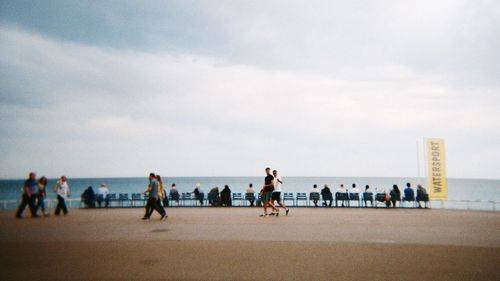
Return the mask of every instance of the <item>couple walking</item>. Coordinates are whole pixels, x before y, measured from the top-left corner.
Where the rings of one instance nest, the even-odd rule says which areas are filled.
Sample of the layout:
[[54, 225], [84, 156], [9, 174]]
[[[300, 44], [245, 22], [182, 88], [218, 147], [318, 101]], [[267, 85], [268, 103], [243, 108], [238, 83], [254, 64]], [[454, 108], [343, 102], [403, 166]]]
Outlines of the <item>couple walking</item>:
[[154, 210], [156, 210], [161, 216], [160, 220], [164, 220], [168, 217], [164, 208], [161, 203], [165, 195], [162, 179], [161, 179], [160, 175], [155, 175], [154, 173], [150, 173], [149, 178], [149, 184], [147, 188], [144, 192], [148, 197], [147, 203], [145, 207], [145, 214], [142, 220], [149, 220]]
[[289, 208], [286, 208], [282, 199], [281, 198], [281, 186], [283, 182], [281, 178], [278, 174], [278, 170], [273, 170], [272, 175], [270, 167], [265, 169], [266, 174], [265, 181], [264, 185], [261, 191], [261, 196], [263, 203], [264, 213], [259, 216], [263, 217], [267, 217], [269, 214], [267, 210], [269, 206], [272, 208], [272, 212], [270, 215], [274, 215], [279, 216], [279, 210], [274, 203], [276, 201], [282, 209], [283, 208], [286, 212], [287, 216], [289, 212]]

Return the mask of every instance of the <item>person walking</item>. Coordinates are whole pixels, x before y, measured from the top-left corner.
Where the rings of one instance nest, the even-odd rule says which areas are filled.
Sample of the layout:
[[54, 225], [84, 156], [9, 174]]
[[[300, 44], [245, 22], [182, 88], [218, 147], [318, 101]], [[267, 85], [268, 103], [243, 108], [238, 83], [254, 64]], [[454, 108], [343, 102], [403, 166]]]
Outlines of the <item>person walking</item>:
[[145, 214], [143, 218], [141, 219], [145, 220], [149, 220], [154, 210], [156, 210], [161, 216], [160, 220], [162, 220], [166, 219], [166, 215], [165, 210], [158, 205], [158, 200], [159, 184], [154, 173], [150, 173], [149, 178], [149, 184], [147, 188], [144, 192], [144, 194], [148, 193], [148, 198], [147, 203], [145, 207]]
[[35, 207], [35, 211], [36, 213], [40, 207], [41, 209], [42, 215], [47, 216], [50, 214], [46, 211], [45, 205], [46, 193], [47, 179], [44, 175], [39, 179], [37, 187], [37, 197], [36, 195], [37, 201]]
[[[281, 199], [281, 195], [282, 191], [281, 187], [283, 183], [281, 176], [278, 175], [278, 171], [277, 170], [273, 170], [273, 174], [274, 180], [273, 184], [274, 186], [274, 190], [272, 194], [272, 202], [276, 201], [280, 207], [284, 209], [287, 216], [289, 213], [289, 208], [286, 207], [283, 200]], [[275, 216], [279, 216], [279, 209], [276, 210], [278, 210], [275, 214], [277, 215]]]
[[[164, 210], [165, 214], [166, 215], [166, 209], [167, 205], [163, 204], [162, 203], [166, 197], [166, 192], [164, 188], [163, 182], [161, 176], [157, 174], [156, 177], [157, 180], [159, 185], [158, 194], [157, 205]], [[166, 218], [168, 216], [164, 217]]]
[[60, 180], [56, 183], [55, 189], [57, 196], [57, 203], [55, 211], [55, 215], [59, 217], [61, 210], [63, 211], [64, 215], [68, 215], [68, 211], [65, 200], [70, 196], [69, 187], [68, 182], [67, 184], [67, 179], [65, 176], [61, 176]]
[[261, 191], [261, 196], [263, 203], [263, 208], [264, 213], [259, 216], [263, 217], [267, 217], [268, 216], [268, 212], [267, 210], [269, 206], [272, 208], [273, 212], [277, 212], [277, 210], [273, 203], [271, 199], [272, 197], [272, 193], [274, 189], [273, 181], [274, 179], [273, 175], [271, 175], [271, 171], [270, 167], [265, 169], [266, 174], [265, 181], [264, 185]]
[[[163, 186], [165, 186], [162, 181], [163, 191], [159, 193], [161, 193], [161, 201], [164, 208], [167, 208], [169, 205], [169, 199], [166, 188]], [[165, 210], [166, 212], [166, 209]]]
[[36, 213], [35, 203], [36, 197], [36, 190], [37, 184], [36, 179], [36, 175], [34, 172], [30, 172], [28, 179], [24, 183], [20, 205], [18, 207], [15, 217], [18, 218], [22, 218], [22, 214], [28, 204], [29, 209], [33, 218], [40, 217]]

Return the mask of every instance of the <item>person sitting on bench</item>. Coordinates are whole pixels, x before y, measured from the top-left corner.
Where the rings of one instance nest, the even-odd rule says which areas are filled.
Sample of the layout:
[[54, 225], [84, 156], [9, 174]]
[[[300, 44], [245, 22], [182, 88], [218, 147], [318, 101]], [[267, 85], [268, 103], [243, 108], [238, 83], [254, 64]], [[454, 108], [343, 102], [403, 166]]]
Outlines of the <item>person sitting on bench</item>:
[[[249, 186], [246, 191], [246, 194], [251, 194], [255, 195], [255, 189], [253, 188], [253, 184], [251, 183], [250, 182]], [[252, 197], [248, 199], [248, 200], [250, 204], [250, 207], [253, 207], [254, 205], [255, 200], [255, 196]]]
[[391, 201], [394, 208], [398, 205], [397, 204], [398, 200], [401, 204], [401, 193], [397, 185], [393, 185], [393, 189], [390, 192], [390, 201]]
[[171, 186], [171, 188], [169, 192], [169, 196], [171, 199], [172, 200], [176, 201], [177, 204], [179, 204], [179, 198], [180, 196], [178, 190], [176, 189], [176, 185], [174, 182]]
[[232, 205], [231, 202], [231, 191], [228, 185], [225, 185], [224, 189], [220, 192], [221, 202], [221, 206], [224, 206], [229, 207]]
[[337, 201], [340, 200], [342, 201], [342, 207], [344, 207], [344, 203], [347, 199], [348, 201], [348, 192], [346, 188], [345, 188], [343, 184], [341, 184], [336, 193], [336, 203], [337, 205]]
[[[320, 194], [320, 190], [316, 184], [314, 184], [312, 189], [310, 193], [316, 193]], [[317, 203], [318, 205], [318, 200], [314, 199], [316, 200], [313, 200], [313, 202], [316, 208], [318, 206]]]
[[[323, 190], [322, 188], [321, 193], [324, 203], [323, 201], [323, 206], [327, 207], [325, 206], [331, 207], [332, 205], [333, 200], [333, 196], [331, 191], [327, 184], [325, 184]], [[329, 203], [326, 202], [329, 201]]]
[[86, 208], [95, 208], [95, 204], [96, 198], [95, 193], [91, 185], [82, 193], [81, 198], [81, 200], [84, 204]]
[[365, 190], [363, 194], [363, 199], [365, 204], [365, 208], [367, 206], [367, 202], [370, 202], [372, 207], [373, 207], [373, 194], [371, 190], [369, 185], [366, 185], [365, 188]]
[[423, 187], [419, 184], [417, 187], [417, 195], [416, 199], [419, 205], [419, 208], [422, 208], [422, 203], [420, 202], [424, 202], [425, 204], [425, 208], [428, 208], [429, 198], [428, 194], [425, 188]]
[[411, 184], [409, 183], [406, 184], [407, 188], [404, 189], [404, 194], [403, 201], [412, 202], [416, 201], [415, 200], [414, 190], [411, 188]]
[[102, 183], [99, 188], [98, 190], [97, 201], [99, 207], [101, 207], [101, 204], [103, 200], [105, 203], [105, 207], [107, 208], [109, 204], [109, 196], [108, 198], [109, 191], [106, 185], [107, 184]]

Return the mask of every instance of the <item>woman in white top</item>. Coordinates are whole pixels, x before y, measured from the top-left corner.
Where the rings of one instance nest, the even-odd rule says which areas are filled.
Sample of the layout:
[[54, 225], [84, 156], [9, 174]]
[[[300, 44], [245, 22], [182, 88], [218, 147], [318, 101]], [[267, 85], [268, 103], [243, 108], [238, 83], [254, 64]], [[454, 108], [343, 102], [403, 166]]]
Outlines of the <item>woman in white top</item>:
[[62, 210], [65, 216], [68, 212], [65, 202], [65, 201], [70, 195], [69, 190], [69, 186], [67, 182], [66, 176], [62, 176], [55, 186], [55, 190], [57, 194], [57, 205], [55, 211], [55, 215], [58, 216]]

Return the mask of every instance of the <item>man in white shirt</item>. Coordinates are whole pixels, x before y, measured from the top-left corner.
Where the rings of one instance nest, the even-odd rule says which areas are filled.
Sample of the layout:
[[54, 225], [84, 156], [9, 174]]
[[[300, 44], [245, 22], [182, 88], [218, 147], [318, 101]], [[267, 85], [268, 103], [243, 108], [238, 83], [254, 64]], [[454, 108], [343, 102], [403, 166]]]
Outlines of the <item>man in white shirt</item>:
[[70, 196], [69, 190], [69, 186], [67, 182], [66, 176], [62, 176], [58, 182], [57, 183], [55, 188], [57, 195], [57, 205], [55, 211], [55, 215], [57, 216], [59, 215], [61, 210], [63, 211], [64, 215], [67, 215], [68, 211], [65, 203], [65, 199], [66, 199]]
[[[272, 195], [272, 199], [273, 203], [275, 201], [286, 211], [286, 215], [288, 215], [289, 211], [289, 208], [286, 208], [281, 197], [281, 186], [283, 183], [282, 178], [278, 175], [278, 171], [277, 170], [273, 170], [274, 182], [274, 190]], [[279, 216], [279, 208], [278, 211], [275, 215]]]
[[252, 207], [254, 206], [255, 198], [255, 188], [254, 190], [253, 185], [254, 184], [250, 183], [248, 188], [246, 190], [246, 194], [253, 194], [253, 196], [251, 197], [249, 196], [247, 200], [249, 201], [250, 205], [250, 207]]
[[101, 207], [101, 203], [104, 199], [105, 203], [105, 207], [108, 207], [109, 203], [109, 201], [108, 197], [109, 191], [105, 183], [104, 184], [103, 182], [98, 190], [98, 194], [97, 198], [98, 206]]

